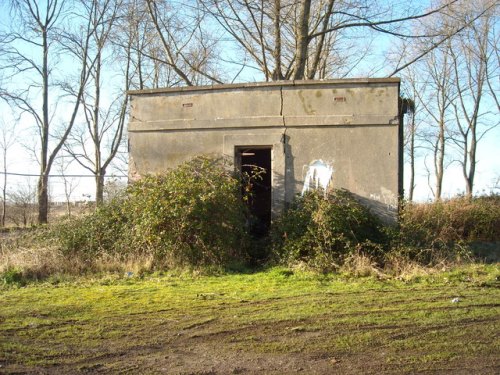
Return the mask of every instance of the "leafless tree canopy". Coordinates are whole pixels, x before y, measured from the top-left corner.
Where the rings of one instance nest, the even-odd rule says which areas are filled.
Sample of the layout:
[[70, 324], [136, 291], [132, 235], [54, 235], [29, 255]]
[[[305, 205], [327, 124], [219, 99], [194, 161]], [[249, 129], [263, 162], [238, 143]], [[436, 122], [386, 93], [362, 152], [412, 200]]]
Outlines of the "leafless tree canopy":
[[419, 40], [411, 46], [403, 45], [394, 55], [394, 66], [407, 66], [401, 72], [406, 88], [406, 93], [416, 101], [419, 112], [414, 120], [419, 129], [416, 135], [416, 142], [410, 153], [409, 161], [414, 159], [416, 150], [420, 148], [427, 151], [422, 156], [429, 178], [429, 185], [435, 198], [441, 198], [444, 173], [449, 166], [458, 165], [461, 169], [464, 181], [463, 192], [470, 197], [473, 193], [480, 141], [493, 130], [498, 129], [499, 121], [498, 95], [500, 67], [498, 57], [498, 16], [499, 6], [495, 1], [484, 0], [473, 3], [466, 1], [460, 1], [449, 7], [447, 11], [432, 16], [420, 26], [435, 33], [440, 30], [440, 35], [433, 38]]
[[[415, 104], [409, 117], [408, 136], [409, 157], [413, 177], [418, 162], [428, 169], [430, 186], [436, 198], [441, 196], [444, 175], [448, 165], [458, 163], [462, 167], [465, 193], [473, 194], [478, 142], [498, 126], [499, 99], [498, 4], [493, 0], [433, 0], [428, 2], [367, 0], [9, 0], [2, 10], [9, 12], [10, 22], [0, 26], [0, 98], [15, 112], [16, 120], [29, 125], [37, 133], [30, 145], [39, 165], [37, 192], [39, 223], [47, 222], [49, 176], [56, 158], [62, 154], [71, 156], [79, 166], [95, 177], [97, 203], [102, 202], [106, 175], [113, 170], [126, 152], [124, 144], [127, 115], [127, 90], [163, 87], [228, 83], [238, 81], [342, 78], [356, 74], [402, 75], [405, 80], [405, 96]], [[412, 193], [416, 183], [410, 182]]]

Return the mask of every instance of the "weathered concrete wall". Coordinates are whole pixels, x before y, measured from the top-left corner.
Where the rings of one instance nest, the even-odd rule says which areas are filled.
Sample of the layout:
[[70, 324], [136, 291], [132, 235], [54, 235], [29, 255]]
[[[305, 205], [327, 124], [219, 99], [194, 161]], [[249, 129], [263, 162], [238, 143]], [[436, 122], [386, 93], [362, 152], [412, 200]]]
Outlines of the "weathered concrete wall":
[[130, 178], [134, 179], [145, 173], [161, 172], [199, 155], [225, 156], [232, 160], [237, 146], [272, 146], [273, 210], [278, 211], [298, 193], [302, 191], [309, 166], [316, 161], [321, 161], [330, 168], [332, 176], [329, 186], [348, 189], [374, 208], [382, 215], [391, 215], [396, 209], [401, 188], [401, 176], [400, 131], [398, 101], [399, 95], [399, 79], [359, 79], [353, 80], [282, 82], [240, 85], [226, 85], [190, 88], [132, 91], [129, 130], [130, 164]]

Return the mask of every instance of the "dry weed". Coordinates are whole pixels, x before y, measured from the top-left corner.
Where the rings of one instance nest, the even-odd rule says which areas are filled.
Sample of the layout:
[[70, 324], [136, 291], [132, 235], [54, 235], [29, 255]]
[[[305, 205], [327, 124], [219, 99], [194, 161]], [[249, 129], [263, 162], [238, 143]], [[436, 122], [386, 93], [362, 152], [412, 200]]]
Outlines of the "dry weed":
[[388, 258], [384, 268], [385, 272], [398, 280], [407, 281], [445, 271], [453, 266], [448, 262], [443, 261], [431, 266], [422, 264], [402, 256], [393, 256]]
[[143, 255], [131, 255], [125, 258], [115, 255], [104, 255], [95, 261], [93, 267], [94, 272], [103, 273], [125, 273], [137, 275], [154, 270], [154, 256], [150, 254], [145, 254]]
[[153, 257], [149, 255], [137, 256], [130, 256], [124, 259], [114, 255], [108, 255], [93, 259], [94, 260], [83, 259], [77, 256], [72, 256], [64, 255], [58, 246], [32, 246], [28, 247], [20, 246], [16, 246], [11, 243], [7, 246], [0, 246], [0, 274], [7, 272], [14, 269], [21, 273], [24, 278], [38, 280], [44, 279], [58, 274], [62, 274], [78, 276], [93, 273], [117, 273], [135, 275], [154, 270]]
[[377, 262], [370, 257], [364, 254], [360, 253], [355, 253], [348, 256], [345, 260], [343, 264], [340, 268], [341, 272], [356, 276], [357, 277], [368, 277], [370, 276], [380, 278], [385, 278], [387, 277], [377, 265]]
[[68, 261], [56, 247], [18, 247], [15, 249], [6, 249], [2, 248], [0, 252], [0, 274], [10, 269], [16, 269], [20, 271], [24, 274], [36, 279], [44, 278], [53, 274], [72, 269], [71, 265], [67, 265]]

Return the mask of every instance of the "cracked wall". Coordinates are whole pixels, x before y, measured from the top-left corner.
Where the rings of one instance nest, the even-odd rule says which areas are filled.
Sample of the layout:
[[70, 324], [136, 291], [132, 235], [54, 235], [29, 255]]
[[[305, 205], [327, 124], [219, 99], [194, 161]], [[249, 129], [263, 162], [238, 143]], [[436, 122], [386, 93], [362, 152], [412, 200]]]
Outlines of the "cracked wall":
[[399, 79], [387, 79], [281, 82], [135, 91], [130, 92], [131, 102], [129, 137], [131, 163], [129, 172], [131, 177], [158, 172], [171, 168], [197, 155], [224, 156], [232, 161], [237, 146], [272, 146], [272, 165], [273, 211], [278, 212], [297, 194], [302, 192], [307, 181], [307, 172], [313, 162], [321, 160], [333, 171], [329, 187], [348, 189], [385, 217], [390, 218], [396, 210], [401, 189], [401, 166], [399, 113], [398, 109]]

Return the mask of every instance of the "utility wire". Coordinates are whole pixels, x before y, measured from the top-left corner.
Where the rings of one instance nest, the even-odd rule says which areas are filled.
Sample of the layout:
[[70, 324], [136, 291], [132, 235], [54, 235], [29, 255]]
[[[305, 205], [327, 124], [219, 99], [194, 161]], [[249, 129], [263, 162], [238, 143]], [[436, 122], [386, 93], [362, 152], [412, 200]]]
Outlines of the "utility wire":
[[[94, 178], [97, 176], [93, 175], [83, 175], [63, 174], [50, 174], [49, 177], [57, 177], [61, 178], [68, 177], [76, 177], [81, 178], [90, 177]], [[21, 176], [26, 177], [40, 177], [40, 175], [38, 174], [28, 174], [20, 173], [8, 172], [4, 172], [0, 171], [0, 174], [3, 175]], [[104, 176], [104, 178], [126, 178], [129, 176], [121, 175], [113, 175], [109, 176]]]

